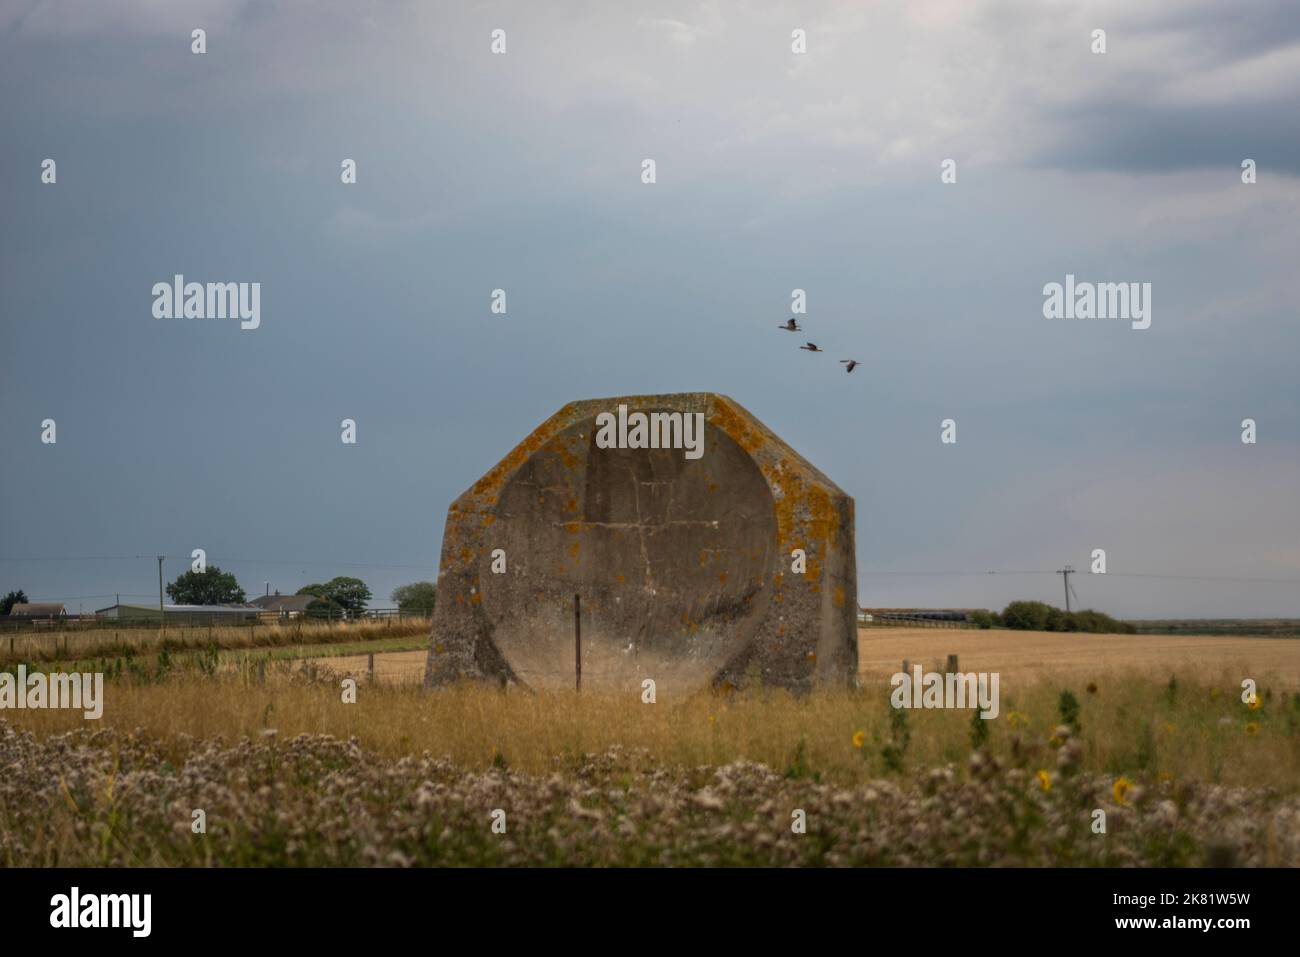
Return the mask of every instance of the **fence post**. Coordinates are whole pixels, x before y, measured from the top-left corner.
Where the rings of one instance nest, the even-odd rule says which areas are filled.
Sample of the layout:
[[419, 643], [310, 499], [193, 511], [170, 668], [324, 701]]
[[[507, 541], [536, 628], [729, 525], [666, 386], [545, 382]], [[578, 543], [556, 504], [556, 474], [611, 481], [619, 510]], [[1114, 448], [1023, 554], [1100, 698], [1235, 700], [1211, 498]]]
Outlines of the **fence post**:
[[371, 651], [368, 655], [368, 678], [370, 683], [374, 683], [374, 653]]
[[574, 598], [575, 644], [575, 669], [576, 675], [575, 690], [580, 691], [581, 683], [581, 634], [580, 611], [580, 595], [575, 594]]
[[958, 654], [950, 654], [947, 656], [946, 673], [958, 673]]
[[265, 672], [266, 658], [259, 658], [257, 665], [257, 678], [260, 685], [265, 685]]

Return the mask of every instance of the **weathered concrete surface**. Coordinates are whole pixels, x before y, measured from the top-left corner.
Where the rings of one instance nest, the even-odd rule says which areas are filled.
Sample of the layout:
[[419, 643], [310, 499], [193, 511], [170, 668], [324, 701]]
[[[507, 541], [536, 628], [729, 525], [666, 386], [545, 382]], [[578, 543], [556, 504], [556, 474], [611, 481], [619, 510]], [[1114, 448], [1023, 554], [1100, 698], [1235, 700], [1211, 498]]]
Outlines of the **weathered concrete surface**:
[[[803, 691], [820, 684], [851, 685], [856, 681], [856, 583], [853, 500], [733, 400], [710, 392], [600, 399], [570, 403], [546, 421], [452, 504], [447, 515], [425, 684], [430, 687], [468, 678], [544, 688], [573, 688], [575, 681], [574, 594], [582, 596], [582, 687], [640, 691], [644, 678], [654, 679], [658, 696], [758, 682]], [[681, 449], [598, 448], [596, 416], [624, 404], [632, 412], [704, 413], [704, 455], [690, 460]], [[793, 549], [807, 552], [806, 573], [792, 574]], [[493, 551], [505, 552], [505, 573], [493, 573]]]

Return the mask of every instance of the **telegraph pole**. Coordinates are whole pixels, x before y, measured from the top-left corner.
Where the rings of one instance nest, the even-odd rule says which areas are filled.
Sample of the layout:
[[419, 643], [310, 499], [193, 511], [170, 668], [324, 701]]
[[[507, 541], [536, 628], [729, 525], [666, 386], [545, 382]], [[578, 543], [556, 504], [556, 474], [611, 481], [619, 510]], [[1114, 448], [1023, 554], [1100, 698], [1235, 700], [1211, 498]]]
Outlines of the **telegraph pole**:
[[1062, 574], [1063, 578], [1065, 594], [1065, 608], [1068, 614], [1070, 611], [1070, 592], [1068, 580], [1068, 576], [1075, 572], [1071, 565], [1067, 565], [1056, 573]]
[[163, 592], [163, 567], [164, 555], [157, 555], [159, 571], [159, 600], [160, 622], [160, 629], [165, 631], [165, 618]]

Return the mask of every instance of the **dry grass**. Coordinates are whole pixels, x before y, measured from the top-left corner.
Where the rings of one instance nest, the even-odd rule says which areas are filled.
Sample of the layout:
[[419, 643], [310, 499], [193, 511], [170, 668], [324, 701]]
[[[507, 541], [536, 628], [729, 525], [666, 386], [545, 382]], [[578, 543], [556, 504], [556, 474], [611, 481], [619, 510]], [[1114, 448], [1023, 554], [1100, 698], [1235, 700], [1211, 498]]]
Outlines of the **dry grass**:
[[153, 654], [165, 648], [170, 652], [211, 648], [225, 650], [366, 641], [429, 633], [430, 620], [414, 618], [397, 621], [290, 621], [250, 626], [170, 626], [163, 632], [155, 628], [130, 627], [114, 629], [97, 626], [93, 628], [25, 632], [0, 635], [0, 664], [27, 662], [54, 662]]
[[[252, 669], [211, 678], [189, 673], [146, 682], [115, 680], [106, 685], [104, 718], [93, 727], [138, 730], [183, 752], [182, 739], [234, 741], [274, 728], [283, 736], [322, 733], [356, 740], [367, 749], [392, 758], [427, 752], [473, 769], [501, 760], [536, 773], [547, 769], [557, 755], [577, 755], [618, 746], [645, 749], [651, 760], [667, 766], [719, 765], [742, 759], [780, 769], [800, 766], [837, 782], [861, 781], [889, 770], [881, 752], [893, 738], [887, 684], [797, 698], [780, 691], [758, 691], [725, 698], [708, 693], [645, 705], [637, 695], [534, 693], [468, 686], [429, 693], [411, 687], [359, 684], [357, 704], [342, 703], [337, 676], [321, 661], [313, 684], [289, 663], [273, 663], [262, 686]], [[1090, 692], [1076, 681], [1040, 682], [1019, 689], [1003, 686], [1000, 717], [987, 722], [989, 754], [1026, 767], [1053, 761], [1043, 741], [1060, 722], [1059, 692], [1069, 689], [1081, 703], [1081, 769], [1103, 773], [1300, 790], [1300, 695], [1288, 694], [1267, 676], [1259, 675], [1262, 707], [1252, 713], [1241, 702], [1236, 675], [1225, 674], [1217, 682], [1189, 676], [1171, 686], [1138, 677], [1112, 677]], [[972, 719], [970, 711], [908, 711], [910, 741], [903, 762], [906, 767], [934, 767], [964, 760], [971, 750]], [[47, 735], [85, 726], [79, 714], [48, 710], [5, 712], [9, 723]], [[856, 731], [863, 731], [863, 747], [853, 746]]]
[[[1239, 651], [1217, 660], [1207, 653], [1174, 667], [1160, 658], [1157, 678], [1119, 670], [1123, 660], [1107, 653], [1105, 669], [1066, 657], [1065, 636], [909, 631], [863, 645], [882, 654], [856, 691], [705, 693], [645, 705], [637, 693], [537, 693], [470, 685], [429, 692], [399, 681], [359, 682], [355, 704], [342, 701], [340, 677], [365, 657], [248, 661], [199, 653], [129, 666], [106, 683], [104, 717], [93, 723], [70, 711], [0, 711], [0, 865], [644, 865], [1189, 865], [1233, 863], [1300, 866], [1300, 699], [1291, 670], [1246, 669], [1261, 691], [1257, 708], [1241, 703]], [[889, 707], [888, 661], [905, 656], [926, 666], [951, 650], [960, 654], [962, 669], [1003, 669], [1000, 718], [981, 722], [968, 711], [896, 711]], [[1078, 729], [1062, 729], [1061, 692], [1078, 698]], [[1105, 808], [1111, 828], [1104, 839], [1090, 832], [1090, 808]], [[511, 822], [507, 836], [491, 833], [488, 814], [506, 808]], [[790, 834], [791, 808], [808, 813], [808, 835]], [[190, 833], [191, 809], [206, 809], [208, 834]], [[375, 657], [400, 659], [422, 669], [423, 650]], [[1043, 654], [1058, 655], [1060, 674], [1045, 669]]]
[[[1042, 681], [1003, 699], [1002, 717], [986, 723], [989, 738], [973, 751], [971, 712], [893, 712], [882, 689], [817, 693], [798, 699], [782, 692], [697, 696], [645, 705], [635, 695], [536, 694], [467, 685], [430, 693], [408, 687], [361, 683], [356, 704], [343, 703], [337, 676], [276, 661], [259, 683], [256, 670], [178, 673], [110, 681], [103, 720], [90, 723], [66, 711], [5, 711], [0, 723], [0, 863], [6, 866], [563, 865], [1015, 865], [1194, 866], [1203, 864], [1300, 865], [1300, 695], [1280, 693], [1265, 679], [1259, 708], [1243, 706], [1232, 681], [1162, 683], [1131, 677], [1089, 690], [1071, 685], [1081, 704], [1077, 734], [1059, 727], [1057, 684]], [[1090, 831], [1091, 808], [1106, 809], [1109, 831], [1103, 839]], [[510, 816], [507, 835], [491, 833], [490, 814], [499, 807]], [[792, 808], [807, 813], [807, 836], [790, 833]], [[191, 833], [191, 809], [205, 809], [208, 834]]]

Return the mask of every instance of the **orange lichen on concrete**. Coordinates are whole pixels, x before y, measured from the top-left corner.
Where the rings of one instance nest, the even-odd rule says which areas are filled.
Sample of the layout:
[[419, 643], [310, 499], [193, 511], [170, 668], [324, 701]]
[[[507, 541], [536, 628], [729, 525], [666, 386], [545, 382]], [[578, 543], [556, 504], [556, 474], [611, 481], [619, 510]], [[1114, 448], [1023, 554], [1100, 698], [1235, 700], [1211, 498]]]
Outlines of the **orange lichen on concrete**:
[[571, 408], [572, 403], [558, 414], [542, 424], [512, 450], [472, 487], [469, 494], [479, 498], [499, 489], [504, 479], [527, 461], [529, 457], [553, 437], [565, 420], [565, 413]]
[[712, 414], [708, 421], [724, 432], [746, 451], [753, 455], [765, 445], [764, 436], [756, 429], [751, 429], [745, 417], [738, 413], [728, 402], [719, 397], [714, 399]]

